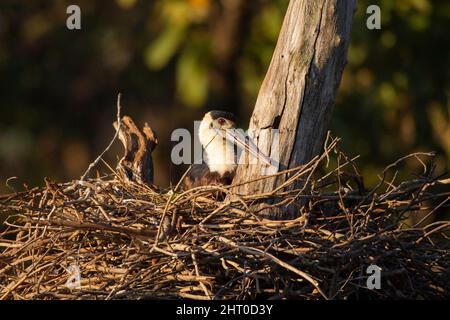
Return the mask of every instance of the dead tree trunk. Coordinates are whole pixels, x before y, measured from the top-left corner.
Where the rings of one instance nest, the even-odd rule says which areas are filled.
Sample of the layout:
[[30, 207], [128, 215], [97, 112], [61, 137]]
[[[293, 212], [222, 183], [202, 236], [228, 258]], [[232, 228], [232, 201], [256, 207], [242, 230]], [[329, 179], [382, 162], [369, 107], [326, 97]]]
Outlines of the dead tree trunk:
[[124, 116], [121, 121], [119, 129], [117, 121], [113, 123], [114, 128], [120, 132], [118, 136], [124, 147], [124, 155], [117, 165], [117, 170], [124, 180], [129, 181], [146, 184], [152, 187], [153, 183], [153, 169], [152, 152], [158, 143], [155, 133], [150, 126], [146, 123], [142, 129], [142, 131], [138, 129], [133, 120], [129, 116]]
[[[322, 0], [318, 1], [304, 0], [291, 0], [285, 18], [271, 63], [259, 93], [254, 111], [250, 121], [249, 129], [254, 132], [259, 147], [268, 155], [275, 151], [270, 149], [271, 143], [271, 135], [261, 135], [263, 129], [279, 129], [279, 161], [282, 169], [294, 168], [306, 163], [321, 152], [328, 128], [336, 93], [346, 61], [352, 19], [356, 6], [355, 0]], [[262, 180], [236, 187], [234, 191], [239, 194], [251, 194], [257, 192], [269, 192], [285, 181], [286, 175], [274, 178]], [[233, 184], [237, 184], [257, 178], [261, 176], [261, 165], [250, 164], [241, 164], [238, 168]]]

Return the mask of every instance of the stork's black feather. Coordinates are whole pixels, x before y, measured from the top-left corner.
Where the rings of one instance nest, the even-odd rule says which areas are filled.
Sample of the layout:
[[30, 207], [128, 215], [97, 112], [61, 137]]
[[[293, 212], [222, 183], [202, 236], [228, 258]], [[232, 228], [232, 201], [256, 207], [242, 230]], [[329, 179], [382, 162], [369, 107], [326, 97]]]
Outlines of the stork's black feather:
[[210, 111], [211, 118], [214, 120], [218, 119], [219, 118], [223, 118], [229, 120], [230, 120], [235, 123], [236, 121], [235, 115], [229, 112], [222, 111], [216, 110], [212, 110], [214, 111]]
[[221, 175], [217, 172], [211, 172], [207, 164], [203, 163], [204, 164], [194, 164], [189, 171], [186, 176], [183, 182], [183, 186], [185, 190], [200, 186], [215, 185], [227, 185], [231, 184], [235, 174], [235, 172], [225, 172], [225, 174]]

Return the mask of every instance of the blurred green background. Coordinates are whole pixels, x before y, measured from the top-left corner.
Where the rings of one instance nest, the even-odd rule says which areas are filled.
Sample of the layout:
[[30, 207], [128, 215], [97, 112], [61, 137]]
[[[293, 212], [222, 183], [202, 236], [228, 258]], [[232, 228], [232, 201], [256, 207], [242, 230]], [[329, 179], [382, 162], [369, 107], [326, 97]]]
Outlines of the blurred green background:
[[[30, 185], [42, 184], [44, 176], [59, 181], [78, 178], [103, 149], [114, 134], [111, 124], [115, 119], [115, 101], [118, 92], [122, 92], [123, 113], [130, 115], [141, 124], [148, 120], [158, 133], [160, 145], [155, 152], [156, 184], [166, 186], [177, 181], [182, 171], [170, 163], [170, 135], [173, 129], [181, 127], [192, 129], [194, 120], [210, 109], [224, 109], [234, 112], [240, 120], [239, 126], [246, 127], [260, 86], [270, 61], [289, 0], [190, 0], [38, 1], [1, 0], [0, 9], [0, 192], [9, 192], [5, 179], [15, 176], [19, 178], [8, 184], [18, 189], [24, 182]], [[369, 186], [376, 181], [376, 174], [386, 165], [408, 153], [416, 151], [438, 151], [437, 164], [439, 173], [448, 170], [450, 163], [449, 37], [450, 23], [450, 2], [438, 0], [361, 1], [354, 19], [348, 64], [340, 87], [331, 127], [334, 134], [343, 138], [342, 148], [350, 155], [362, 155], [358, 162]], [[82, 30], [72, 32], [66, 28], [66, 7], [71, 4], [80, 5], [82, 14]], [[369, 4], [379, 4], [382, 14], [382, 30], [366, 29], [366, 9]], [[117, 143], [106, 159], [114, 165], [118, 154], [122, 154], [121, 145]]]

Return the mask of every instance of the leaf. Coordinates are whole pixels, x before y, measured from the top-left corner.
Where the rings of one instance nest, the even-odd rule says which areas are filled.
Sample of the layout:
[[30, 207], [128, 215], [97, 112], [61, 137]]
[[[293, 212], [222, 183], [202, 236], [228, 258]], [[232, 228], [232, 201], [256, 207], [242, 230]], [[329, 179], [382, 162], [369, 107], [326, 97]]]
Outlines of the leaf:
[[158, 70], [162, 68], [167, 65], [171, 58], [174, 56], [184, 37], [185, 30], [184, 26], [172, 25], [174, 26], [168, 26], [161, 35], [146, 48], [144, 53], [144, 57], [146, 65], [152, 70]]
[[177, 88], [178, 94], [183, 103], [191, 107], [197, 108], [203, 105], [207, 98], [209, 87], [207, 69], [205, 63], [201, 58], [201, 50], [185, 50], [179, 59], [177, 67]]

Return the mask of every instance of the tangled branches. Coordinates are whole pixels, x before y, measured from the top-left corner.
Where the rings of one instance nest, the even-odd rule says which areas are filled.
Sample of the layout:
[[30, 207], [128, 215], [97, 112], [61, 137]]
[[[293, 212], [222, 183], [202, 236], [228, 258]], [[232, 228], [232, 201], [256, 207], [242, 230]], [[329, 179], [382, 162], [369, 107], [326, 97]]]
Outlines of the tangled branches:
[[[409, 181], [398, 182], [397, 167], [406, 160], [415, 158], [422, 163], [431, 154], [413, 154], [386, 168], [377, 186], [367, 191], [353, 161], [338, 150], [335, 139], [325, 149], [324, 153], [306, 165], [283, 173], [290, 176], [285, 185], [269, 193], [237, 197], [222, 197], [231, 192], [232, 187], [201, 187], [182, 192], [156, 190], [144, 185], [124, 181], [114, 174], [95, 179], [58, 184], [46, 180], [46, 186], [0, 197], [0, 213], [8, 214], [0, 239], [0, 299], [133, 299], [156, 298], [223, 299], [286, 299], [351, 299], [364, 298], [435, 299], [450, 298], [450, 221], [436, 221], [423, 226], [422, 220], [412, 226], [406, 218], [413, 213], [426, 212], [425, 219], [448, 205], [449, 192], [444, 190], [450, 181], [433, 177], [433, 172], [426, 166], [422, 174]], [[259, 214], [253, 205], [262, 201], [270, 202], [269, 208], [297, 205], [297, 215], [289, 220], [271, 220]], [[381, 290], [367, 289], [367, 268], [372, 264], [381, 268]], [[79, 283], [73, 286], [71, 273], [79, 270]], [[296, 188], [300, 180], [308, 182], [308, 188]]]

